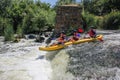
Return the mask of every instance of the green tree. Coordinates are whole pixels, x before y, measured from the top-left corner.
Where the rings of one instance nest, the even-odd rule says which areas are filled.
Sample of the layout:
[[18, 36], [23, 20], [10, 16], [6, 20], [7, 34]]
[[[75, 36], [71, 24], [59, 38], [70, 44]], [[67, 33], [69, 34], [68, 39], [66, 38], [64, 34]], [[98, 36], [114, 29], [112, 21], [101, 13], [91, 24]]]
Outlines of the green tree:
[[14, 39], [14, 33], [13, 28], [11, 24], [9, 24], [5, 27], [4, 31], [5, 41], [13, 41]]
[[6, 19], [2, 17], [0, 17], [0, 35], [3, 35], [5, 26], [8, 25], [6, 23]]
[[11, 6], [11, 2], [13, 1], [10, 0], [0, 0], [0, 16], [5, 17], [6, 17], [8, 13], [7, 12], [7, 8]]
[[119, 4], [120, 6], [120, 0], [83, 0], [83, 3], [85, 11], [87, 11], [91, 13], [97, 15], [101, 15], [99, 16], [104, 15], [105, 15], [111, 12], [112, 11], [119, 11], [120, 9]]
[[33, 12], [32, 8], [28, 8], [26, 15], [25, 15], [23, 20], [22, 23], [23, 32], [25, 33], [29, 33], [34, 31], [34, 25], [33, 27], [34, 23], [34, 10]]
[[21, 31], [18, 30], [22, 30], [24, 34], [25, 33], [29, 33], [34, 31], [38, 31], [40, 28], [40, 24], [43, 27], [47, 25], [47, 26], [51, 26], [54, 25], [55, 15], [55, 11], [49, 6], [51, 5], [47, 3], [43, 3], [39, 0], [34, 0], [36, 1], [32, 0], [2, 0], [4, 1], [0, 1], [1, 2], [0, 7], [0, 29], [2, 29], [5, 27], [1, 25], [5, 24], [4, 23], [4, 20], [7, 19], [8, 19], [11, 24], [12, 27], [13, 25], [13, 31], [16, 33]]
[[104, 16], [103, 23], [102, 22], [103, 27], [102, 25], [103, 29], [112, 29], [113, 30], [120, 29], [120, 12], [119, 11], [117, 12], [112, 12], [109, 14]]
[[41, 9], [39, 13], [35, 15], [34, 21], [35, 25], [39, 30], [40, 32], [42, 28], [43, 29], [45, 27], [47, 20], [47, 11], [43, 9]]
[[46, 22], [46, 26], [52, 27], [56, 25], [54, 25], [55, 23], [55, 18], [56, 14], [54, 10], [49, 10], [47, 11]]
[[56, 2], [56, 6], [68, 4], [76, 3], [76, 0], [59, 0]]
[[26, 3], [23, 2], [23, 0], [18, 1], [19, 0], [17, 0], [13, 2], [12, 1], [12, 6], [9, 8], [7, 10], [9, 14], [9, 16], [7, 17], [11, 18], [12, 22], [11, 20], [13, 27], [14, 31], [16, 32], [18, 25], [22, 23], [22, 19], [23, 19], [25, 13]]
[[23, 30], [20, 24], [17, 28], [17, 31], [16, 32], [19, 38], [22, 38], [23, 36]]
[[87, 28], [91, 26], [95, 26], [96, 28], [96, 23], [95, 16], [91, 14], [87, 13], [85, 13], [81, 16], [83, 16], [83, 19], [86, 19], [83, 21], [86, 21], [87, 27]]

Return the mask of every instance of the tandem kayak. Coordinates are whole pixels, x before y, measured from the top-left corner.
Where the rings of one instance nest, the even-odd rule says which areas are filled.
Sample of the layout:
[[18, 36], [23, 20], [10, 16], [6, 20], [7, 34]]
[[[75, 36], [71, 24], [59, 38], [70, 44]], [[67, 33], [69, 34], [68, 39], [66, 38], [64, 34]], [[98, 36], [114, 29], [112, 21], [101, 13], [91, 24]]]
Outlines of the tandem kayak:
[[66, 42], [63, 44], [54, 45], [48, 46], [43, 46], [39, 47], [39, 50], [48, 51], [53, 51], [65, 48], [66, 47], [69, 45], [74, 44], [78, 44], [86, 42], [90, 42], [98, 40], [102, 40], [103, 36], [104, 35], [97, 35], [97, 37], [95, 38], [88, 38], [80, 39], [76, 41], [70, 41]]

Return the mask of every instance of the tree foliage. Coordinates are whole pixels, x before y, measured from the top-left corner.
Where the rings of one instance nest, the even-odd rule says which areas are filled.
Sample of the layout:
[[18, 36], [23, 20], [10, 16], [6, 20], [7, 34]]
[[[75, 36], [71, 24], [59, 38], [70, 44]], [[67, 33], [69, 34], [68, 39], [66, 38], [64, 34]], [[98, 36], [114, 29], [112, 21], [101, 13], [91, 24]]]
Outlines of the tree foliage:
[[8, 23], [8, 22], [7, 18], [0, 17], [0, 35], [3, 35], [4, 34], [4, 30]]
[[68, 4], [76, 3], [76, 0], [59, 0], [56, 2], [56, 6], [58, 6]]
[[5, 17], [7, 16], [7, 7], [8, 9], [11, 5], [11, 0], [0, 0], [0, 16]]
[[[16, 33], [24, 32], [23, 33], [23, 34], [38, 31], [42, 28], [44, 28], [46, 26], [53, 26], [55, 22], [55, 15], [56, 15], [54, 10], [49, 6], [51, 5], [47, 3], [43, 3], [39, 0], [1, 0], [0, 3], [0, 29], [6, 29], [7, 23], [5, 26], [4, 20], [7, 19], [8, 19], [10, 23], [13, 28], [13, 32]], [[2, 33], [7, 34], [7, 33], [2, 32]], [[10, 30], [12, 30], [11, 28]]]
[[120, 0], [83, 0], [84, 9], [87, 11], [88, 11], [93, 14], [101, 16], [101, 15], [105, 15], [111, 12], [112, 11], [119, 11], [120, 9], [119, 4], [120, 6]]
[[104, 19], [102, 24], [104, 25], [102, 26], [104, 30], [105, 29], [112, 29], [113, 30], [120, 29], [120, 12], [112, 12], [109, 14], [104, 16]]
[[12, 28], [11, 24], [9, 24], [5, 27], [4, 31], [5, 41], [15, 40], [14, 39], [14, 35], [13, 26]]
[[94, 15], [87, 12], [81, 15], [84, 17], [82, 18], [86, 20], [83, 20], [87, 22], [86, 23], [87, 29], [86, 30], [91, 26], [97, 27], [96, 26], [96, 20]]
[[[95, 16], [90, 15], [92, 16], [91, 17], [93, 17], [94, 17], [92, 21], [90, 19], [91, 23], [93, 21], [96, 21], [92, 24], [95, 24], [98, 28], [107, 29], [119, 29], [120, 27], [119, 28], [120, 24], [119, 25], [120, 17], [119, 19], [120, 15], [120, 5], [119, 7], [120, 3], [120, 0], [82, 0], [83, 10], [84, 8], [85, 13], [88, 12], [90, 13], [87, 15], [92, 14]], [[89, 19], [90, 17], [90, 16], [87, 16], [84, 18]]]
[[[46, 26], [50, 27], [54, 26], [55, 22], [55, 16], [56, 14], [54, 9], [52, 8], [51, 7], [49, 3], [43, 3], [39, 0], [0, 0], [0, 32], [1, 30], [0, 35], [4, 35], [16, 33], [21, 35], [20, 33], [24, 34], [38, 31], [38, 32], [45, 28]], [[83, 2], [83, 9], [84, 7], [85, 11], [91, 13], [89, 14], [91, 15], [87, 14], [87, 16], [85, 13], [84, 17], [85, 17], [87, 22], [90, 26], [92, 24], [96, 25], [96, 21], [91, 19], [95, 19], [94, 16], [93, 15], [97, 15], [98, 16], [103, 16], [107, 15], [112, 12], [116, 12], [120, 11], [120, 6], [119, 8], [120, 2], [120, 0], [82, 0]], [[57, 0], [55, 8], [58, 6], [66, 4], [69, 4], [76, 3], [76, 0]], [[120, 17], [116, 14], [114, 14], [118, 16], [114, 18]], [[106, 18], [105, 16], [105, 19], [112, 19], [110, 18]], [[7, 32], [7, 28], [9, 29]], [[119, 24], [115, 24], [118, 25], [119, 27]], [[116, 19], [118, 20], [120, 18]], [[12, 27], [7, 27], [10, 26]], [[110, 16], [106, 16], [108, 17]], [[92, 15], [91, 14], [94, 14]], [[10, 32], [12, 33], [9, 33]]]

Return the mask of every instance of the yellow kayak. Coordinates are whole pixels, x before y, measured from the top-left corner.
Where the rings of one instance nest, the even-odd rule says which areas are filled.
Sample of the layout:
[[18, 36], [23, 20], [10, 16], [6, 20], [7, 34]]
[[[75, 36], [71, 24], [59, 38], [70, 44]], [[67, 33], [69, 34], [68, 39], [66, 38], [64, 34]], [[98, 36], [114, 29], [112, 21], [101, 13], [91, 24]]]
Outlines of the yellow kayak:
[[43, 46], [39, 47], [39, 50], [48, 51], [52, 51], [61, 49], [66, 47], [67, 46], [71, 44], [72, 44], [74, 43], [70, 41], [65, 43], [64, 44], [64, 45], [61, 44], [57, 45], [47, 46]]
[[69, 45], [74, 44], [78, 44], [86, 42], [90, 42], [98, 40], [101, 40], [103, 36], [104, 35], [97, 35], [97, 37], [95, 38], [90, 38], [80, 39], [76, 41], [72, 42], [74, 41], [69, 41], [64, 43], [63, 45], [61, 44], [49, 46], [45, 47], [47, 46], [43, 46], [39, 47], [39, 50], [48, 51], [52, 51], [62, 49], [68, 46]]
[[95, 38], [88, 38], [80, 39], [76, 41], [73, 42], [73, 44], [78, 44], [86, 42], [91, 42], [97, 40], [102, 40], [103, 36], [104, 35], [97, 35], [97, 37]]

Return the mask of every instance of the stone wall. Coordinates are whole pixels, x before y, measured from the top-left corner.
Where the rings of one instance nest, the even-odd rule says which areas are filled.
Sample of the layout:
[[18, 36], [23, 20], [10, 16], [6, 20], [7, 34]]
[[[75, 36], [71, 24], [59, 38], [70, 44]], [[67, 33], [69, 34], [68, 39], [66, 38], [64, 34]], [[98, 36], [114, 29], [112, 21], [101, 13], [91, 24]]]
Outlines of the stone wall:
[[63, 31], [64, 28], [65, 31], [71, 27], [80, 27], [82, 22], [81, 14], [82, 10], [83, 9], [79, 6], [81, 5], [77, 5], [73, 4], [75, 5], [66, 5], [58, 6], [56, 13], [56, 18], [55, 31], [58, 32]]

